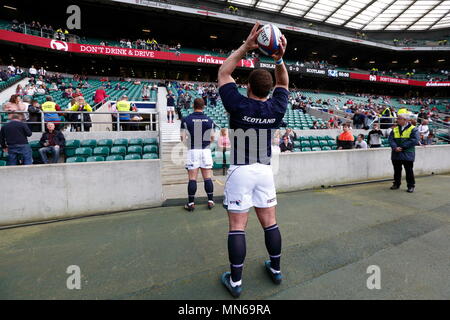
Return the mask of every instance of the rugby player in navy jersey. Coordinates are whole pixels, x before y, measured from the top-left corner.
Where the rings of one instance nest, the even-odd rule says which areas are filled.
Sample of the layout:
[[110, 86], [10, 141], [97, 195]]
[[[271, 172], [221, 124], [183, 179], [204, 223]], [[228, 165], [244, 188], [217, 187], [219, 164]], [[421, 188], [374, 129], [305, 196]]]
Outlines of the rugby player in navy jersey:
[[[282, 35], [280, 48], [272, 57], [275, 61], [275, 86], [274, 88], [272, 74], [265, 70], [257, 69], [251, 72], [248, 79], [247, 97], [240, 94], [232, 74], [240, 60], [250, 51], [258, 48], [257, 39], [260, 32], [258, 23], [256, 23], [244, 44], [231, 55], [227, 59], [220, 68], [218, 73], [219, 93], [225, 108], [230, 115], [231, 166], [228, 172], [224, 195], [224, 206], [228, 212], [229, 222], [228, 249], [231, 272], [225, 272], [220, 280], [234, 297], [239, 297], [242, 290], [242, 273], [246, 252], [246, 245], [245, 232], [250, 208], [254, 207], [257, 215], [265, 234], [265, 242], [270, 260], [265, 261], [264, 265], [272, 281], [277, 284], [281, 284], [282, 278], [280, 266], [281, 250], [281, 235], [276, 220], [276, 210], [277, 200], [273, 174], [270, 164], [271, 154], [271, 143], [275, 130], [279, 128], [288, 106], [289, 93], [288, 88], [289, 82], [288, 73], [283, 61], [287, 43], [286, 39]], [[268, 97], [273, 89], [272, 98]]]
[[181, 124], [181, 141], [187, 142], [189, 150], [187, 155], [186, 168], [188, 171], [189, 182], [188, 183], [188, 202], [184, 208], [188, 211], [192, 212], [195, 208], [195, 196], [197, 189], [197, 177], [200, 168], [204, 179], [204, 187], [208, 197], [208, 208], [211, 210], [214, 206], [213, 196], [214, 188], [212, 177], [212, 171], [213, 163], [210, 145], [214, 138], [214, 131], [215, 125], [212, 119], [203, 113], [205, 105], [203, 98], [197, 98], [194, 102], [194, 113], [182, 119]]

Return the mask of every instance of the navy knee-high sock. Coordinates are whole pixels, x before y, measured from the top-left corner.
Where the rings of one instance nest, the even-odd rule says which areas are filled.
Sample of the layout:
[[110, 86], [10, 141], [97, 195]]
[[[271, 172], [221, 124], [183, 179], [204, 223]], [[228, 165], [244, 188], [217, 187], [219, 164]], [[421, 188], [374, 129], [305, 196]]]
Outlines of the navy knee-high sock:
[[242, 278], [242, 272], [245, 258], [246, 254], [246, 240], [244, 231], [230, 231], [228, 238], [228, 245], [229, 259], [231, 266], [231, 278], [233, 282], [239, 282]]
[[213, 183], [211, 179], [207, 179], [204, 181], [204, 185], [205, 191], [208, 197], [208, 201], [213, 201], [213, 197], [214, 187]]
[[271, 264], [271, 268], [276, 271], [280, 271], [280, 267], [281, 251], [282, 246], [281, 235], [277, 224], [266, 228], [264, 228], [265, 234], [265, 241], [266, 247], [270, 256]]
[[190, 180], [188, 184], [188, 198], [189, 204], [190, 204], [194, 203], [195, 199], [196, 191], [197, 193], [197, 181], [195, 180]]

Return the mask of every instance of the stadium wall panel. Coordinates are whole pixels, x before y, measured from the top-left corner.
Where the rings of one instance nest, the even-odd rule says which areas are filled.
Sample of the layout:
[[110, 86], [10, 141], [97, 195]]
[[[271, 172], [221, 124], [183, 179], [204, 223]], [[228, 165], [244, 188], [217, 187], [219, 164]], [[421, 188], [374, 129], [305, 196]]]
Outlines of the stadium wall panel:
[[[391, 161], [391, 148], [383, 148], [381, 149], [332, 151], [309, 152], [281, 154], [274, 170], [276, 184], [278, 192], [297, 191], [312, 188], [328, 187], [334, 185], [359, 182], [389, 178], [393, 178], [393, 169]], [[450, 145], [418, 147], [416, 147], [416, 159], [414, 170], [416, 175], [424, 175], [446, 173], [450, 173]], [[403, 179], [405, 178], [403, 170]]]
[[137, 161], [128, 161], [43, 165], [6, 167], [0, 167], [0, 226], [85, 216], [110, 212], [124, 211], [161, 206], [163, 201], [160, 171], [160, 160], [139, 160]]

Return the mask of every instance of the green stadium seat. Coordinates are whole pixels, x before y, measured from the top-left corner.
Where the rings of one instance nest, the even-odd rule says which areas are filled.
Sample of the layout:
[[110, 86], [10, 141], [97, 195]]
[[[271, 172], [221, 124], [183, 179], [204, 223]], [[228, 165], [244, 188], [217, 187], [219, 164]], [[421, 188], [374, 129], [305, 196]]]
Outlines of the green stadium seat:
[[78, 156], [74, 157], [70, 157], [66, 159], [66, 163], [76, 163], [85, 162], [85, 158], [83, 157]]
[[304, 148], [309, 148], [311, 145], [310, 141], [302, 141], [301, 143], [301, 147]]
[[144, 145], [143, 153], [158, 153], [158, 146], [154, 145], [146, 145], [145, 147]]
[[137, 154], [141, 155], [142, 153], [142, 146], [134, 145], [133, 146], [129, 146], [128, 149], [127, 155], [128, 154]]
[[320, 145], [319, 141], [315, 140], [312, 140], [311, 143], [311, 147], [314, 148], [320, 147]]
[[143, 139], [137, 138], [139, 139], [131, 139], [129, 140], [129, 144], [127, 145], [132, 146], [138, 145], [136, 146], [142, 146], [143, 144]]
[[7, 162], [3, 160], [0, 160], [0, 166], [6, 166]]
[[107, 147], [112, 148], [113, 146], [113, 140], [111, 139], [101, 139], [103, 140], [98, 140], [97, 142], [97, 146], [100, 147]]
[[129, 154], [125, 156], [125, 160], [140, 160], [142, 159], [141, 156], [142, 155], [136, 154]]
[[120, 155], [124, 157], [126, 154], [126, 147], [122, 146], [113, 146], [115, 147], [111, 148], [110, 153], [112, 155]]
[[98, 156], [105, 157], [109, 156], [110, 152], [110, 149], [108, 147], [104, 146], [105, 147], [98, 147], [94, 148], [93, 153], [94, 156]]
[[294, 147], [293, 152], [301, 152], [301, 148], [295, 148]]
[[322, 151], [329, 151], [332, 149], [328, 146], [323, 146], [322, 149]]
[[313, 150], [309, 147], [305, 147], [307, 148], [302, 148], [301, 151], [304, 152], [309, 152]]
[[124, 160], [124, 157], [120, 155], [112, 155], [107, 157], [106, 157], [105, 161], [119, 161]]
[[66, 148], [71, 148], [75, 149], [80, 147], [80, 141], [78, 140], [66, 140], [65, 148], [68, 149]]
[[144, 154], [143, 157], [144, 160], [153, 159], [158, 159], [158, 154], [152, 153], [146, 153], [148, 154]]
[[81, 147], [90, 148], [95, 148], [97, 145], [97, 141], [93, 139], [87, 139], [89, 140], [85, 140], [81, 141]]
[[113, 143], [115, 147], [116, 146], [123, 146], [128, 147], [128, 140], [126, 139], [115, 139]]
[[337, 142], [334, 140], [328, 140], [328, 146], [332, 147], [337, 145]]
[[144, 139], [143, 142], [144, 145], [158, 145], [158, 142], [156, 138], [146, 138], [148, 139]]
[[312, 149], [312, 151], [321, 151], [323, 150], [319, 147], [314, 147], [310, 149]]
[[91, 156], [93, 157], [88, 157], [86, 160], [86, 162], [101, 162], [105, 161], [105, 158], [101, 156]]
[[294, 141], [293, 146], [294, 144], [294, 148], [300, 148], [301, 146], [301, 142], [297, 141]]
[[81, 147], [76, 149], [75, 150], [75, 156], [78, 156], [86, 158], [92, 156], [92, 149], [90, 148], [85, 147]]
[[29, 143], [31, 148], [34, 149], [38, 149], [42, 147], [39, 140], [33, 140], [35, 141], [30, 141]]
[[328, 140], [321, 140], [320, 139], [319, 144], [321, 148], [329, 146], [328, 145]]

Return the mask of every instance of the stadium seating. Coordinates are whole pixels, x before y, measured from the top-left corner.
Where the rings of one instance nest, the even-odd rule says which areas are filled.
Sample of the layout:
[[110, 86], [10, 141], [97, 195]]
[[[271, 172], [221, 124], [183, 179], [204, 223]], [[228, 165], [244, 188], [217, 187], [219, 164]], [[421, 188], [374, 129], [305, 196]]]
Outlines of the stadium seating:
[[101, 162], [105, 161], [105, 158], [101, 156], [91, 156], [93, 157], [88, 157], [86, 160], [86, 162]]
[[[92, 139], [86, 140], [66, 140], [64, 151], [66, 158], [66, 163], [85, 162], [114, 161], [124, 160], [153, 159], [159, 159], [158, 139], [154, 138], [147, 139], [117, 139], [113, 141], [112, 139], [106, 139], [96, 140]], [[38, 140], [30, 141], [33, 152], [33, 157], [36, 163], [40, 161], [40, 155], [38, 151], [41, 146]], [[7, 161], [7, 153], [0, 151], [0, 161]]]

